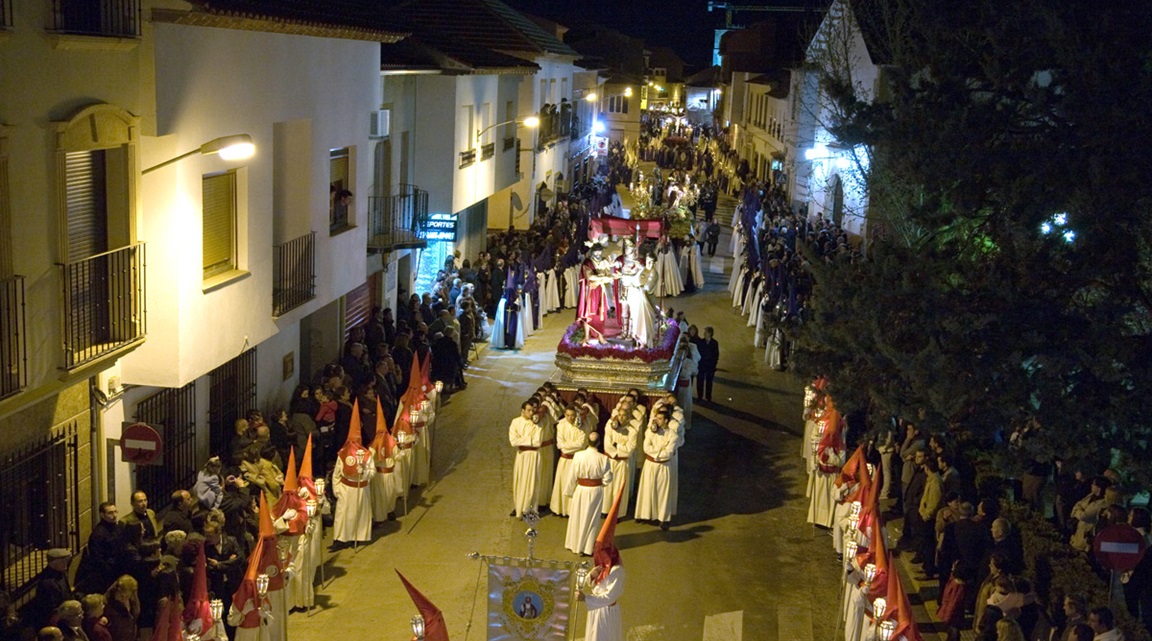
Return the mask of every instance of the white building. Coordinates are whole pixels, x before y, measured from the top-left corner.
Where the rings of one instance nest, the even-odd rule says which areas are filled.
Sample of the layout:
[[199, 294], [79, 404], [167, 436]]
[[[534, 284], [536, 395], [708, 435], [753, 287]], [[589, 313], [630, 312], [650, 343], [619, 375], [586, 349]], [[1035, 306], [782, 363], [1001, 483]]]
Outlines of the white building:
[[862, 12], [852, 0], [835, 0], [808, 48], [806, 59], [809, 65], [820, 69], [806, 74], [800, 91], [797, 112], [797, 168], [792, 194], [795, 205], [806, 207], [810, 217], [821, 213], [856, 237], [867, 237], [868, 194], [865, 180], [873, 150], [861, 147], [847, 148], [836, 141], [828, 129], [836, 117], [834, 102], [824, 93], [819, 80], [821, 74], [843, 78], [853, 86], [859, 99], [869, 101], [883, 98], [883, 59], [879, 57], [880, 21], [866, 7]]

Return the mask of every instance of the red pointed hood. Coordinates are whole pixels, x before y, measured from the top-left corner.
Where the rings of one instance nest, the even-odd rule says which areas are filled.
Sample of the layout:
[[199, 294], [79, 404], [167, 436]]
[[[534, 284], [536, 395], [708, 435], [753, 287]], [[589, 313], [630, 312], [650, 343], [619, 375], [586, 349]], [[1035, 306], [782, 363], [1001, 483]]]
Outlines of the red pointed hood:
[[825, 412], [821, 420], [824, 424], [824, 430], [822, 435], [818, 444], [818, 450], [822, 450], [826, 448], [831, 448], [841, 450], [846, 449], [846, 445], [843, 435], [843, 418], [829, 397]]
[[385, 458], [391, 456], [396, 446], [394, 438], [387, 427], [386, 418], [379, 397], [376, 400], [376, 431], [373, 443], [371, 445], [372, 449]]
[[[866, 470], [866, 463], [864, 451], [864, 446], [860, 444], [842, 467], [840, 473], [835, 481], [835, 485], [839, 487], [845, 484], [859, 481], [859, 470], [862, 468]], [[867, 476], [866, 471], [864, 476]]]
[[425, 628], [424, 640], [429, 641], [449, 641], [446, 625], [441, 610], [436, 606], [406, 579], [397, 569], [396, 571], [399, 577], [424, 620]]
[[887, 605], [884, 620], [895, 620], [896, 625], [891, 638], [898, 639], [902, 636], [908, 641], [924, 641], [918, 629], [909, 599], [901, 583], [898, 573], [893, 572], [889, 578], [886, 599]]
[[420, 400], [420, 389], [423, 383], [423, 375], [418, 354], [414, 350], [412, 362], [409, 373], [409, 383], [407, 389], [401, 397], [403, 404], [406, 409], [410, 408]]
[[341, 458], [345, 457], [348, 452], [353, 452], [357, 451], [363, 447], [362, 439], [361, 416], [358, 405], [358, 399], [354, 401], [353, 406], [348, 434], [345, 442], [340, 450], [340, 454]]
[[294, 449], [290, 448], [288, 468], [281, 494], [272, 510], [273, 517], [280, 518], [290, 509], [295, 510], [297, 515], [288, 525], [288, 534], [293, 536], [302, 535], [307, 526], [306, 500], [298, 494], [300, 485], [297, 476]]
[[197, 553], [191, 590], [188, 601], [183, 612], [183, 620], [185, 628], [202, 636], [213, 627], [214, 621], [211, 615], [209, 593], [208, 595], [204, 542], [200, 540], [197, 544]]
[[619, 509], [625, 487], [621, 485], [610, 509], [604, 520], [603, 524], [594, 544], [593, 563], [604, 568], [597, 580], [602, 582], [607, 576], [609, 571], [613, 566], [622, 564], [618, 549], [614, 546], [614, 534], [619, 515]]

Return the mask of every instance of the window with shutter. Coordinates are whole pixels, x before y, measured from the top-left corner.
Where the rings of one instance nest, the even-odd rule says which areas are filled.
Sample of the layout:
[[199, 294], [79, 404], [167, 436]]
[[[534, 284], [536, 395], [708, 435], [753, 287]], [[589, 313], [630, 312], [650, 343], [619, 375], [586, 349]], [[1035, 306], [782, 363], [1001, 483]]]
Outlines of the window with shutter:
[[202, 182], [203, 188], [203, 275], [205, 279], [236, 269], [236, 173], [231, 171], [217, 174], [205, 175]]
[[348, 148], [330, 150], [330, 233], [336, 233], [342, 231], [351, 225], [350, 213], [350, 156]]

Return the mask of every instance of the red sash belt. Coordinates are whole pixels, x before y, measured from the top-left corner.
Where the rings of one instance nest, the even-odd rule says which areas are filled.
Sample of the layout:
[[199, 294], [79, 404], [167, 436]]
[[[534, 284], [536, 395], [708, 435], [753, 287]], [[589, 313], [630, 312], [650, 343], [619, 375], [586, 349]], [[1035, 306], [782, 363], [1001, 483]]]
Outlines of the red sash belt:
[[407, 443], [405, 444], [401, 444], [400, 443], [399, 448], [405, 450], [411, 449], [414, 447], [414, 443]]
[[669, 461], [665, 460], [659, 460], [652, 457], [646, 454], [645, 456], [646, 460], [654, 463], [665, 464]]
[[544, 441], [541, 443], [541, 447], [545, 447], [555, 445], [556, 441], [555, 439], [551, 439]]
[[569, 454], [561, 452], [559, 457], [566, 459], [572, 459], [574, 458], [574, 454]]
[[530, 446], [518, 446], [519, 451], [523, 452], [530, 451], [536, 451], [540, 448], [536, 447]]
[[599, 487], [603, 485], [602, 480], [600, 479], [581, 478], [577, 478], [578, 485], [586, 487]]
[[377, 466], [376, 469], [378, 473], [391, 473], [394, 471], [394, 467], [383, 467]]
[[363, 488], [368, 486], [370, 481], [366, 480], [362, 481], [355, 481], [344, 477], [341, 478], [341, 483], [348, 487], [359, 488]]
[[609, 456], [610, 459], [618, 461], [627, 461], [631, 459], [630, 455], [626, 456]]

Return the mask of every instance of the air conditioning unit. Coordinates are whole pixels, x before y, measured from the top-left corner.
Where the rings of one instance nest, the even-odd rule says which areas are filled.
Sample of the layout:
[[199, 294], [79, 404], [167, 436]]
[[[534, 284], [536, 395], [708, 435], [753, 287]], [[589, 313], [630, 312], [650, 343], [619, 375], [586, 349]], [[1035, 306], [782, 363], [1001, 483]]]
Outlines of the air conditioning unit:
[[381, 109], [370, 113], [370, 132], [369, 136], [372, 138], [384, 138], [390, 136], [390, 110], [386, 109]]

